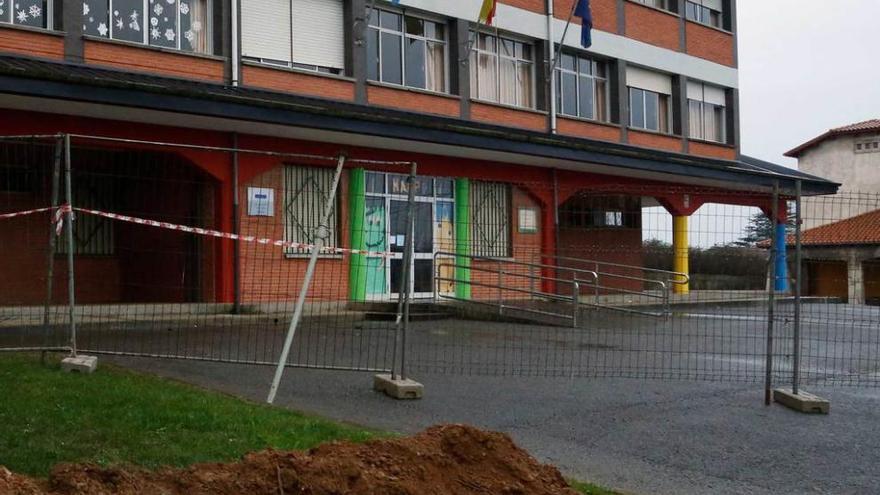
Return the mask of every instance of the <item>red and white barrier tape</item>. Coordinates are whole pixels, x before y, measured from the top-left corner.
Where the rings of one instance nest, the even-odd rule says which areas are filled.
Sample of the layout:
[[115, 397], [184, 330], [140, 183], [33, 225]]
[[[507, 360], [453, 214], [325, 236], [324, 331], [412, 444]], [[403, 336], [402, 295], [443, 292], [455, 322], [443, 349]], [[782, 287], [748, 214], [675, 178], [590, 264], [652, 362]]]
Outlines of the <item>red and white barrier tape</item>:
[[48, 207], [22, 211], [10, 213], [0, 214], [0, 220], [27, 216], [40, 213], [48, 212], [54, 210], [53, 218], [53, 222], [55, 225], [56, 235], [60, 235], [63, 227], [63, 215], [71, 210], [66, 204], [59, 207]]
[[[99, 216], [115, 220], [154, 227], [221, 238], [265, 245], [271, 245], [281, 247], [311, 250], [315, 245], [301, 243], [239, 235], [220, 231], [151, 220], [130, 216], [83, 208], [73, 207], [73, 211]], [[390, 257], [393, 253], [385, 252], [376, 252], [327, 246], [323, 248], [321, 252], [332, 254], [342, 254], [347, 253], [378, 257]], [[65, 208], [70, 211], [70, 207], [65, 205], [59, 208], [59, 213]]]

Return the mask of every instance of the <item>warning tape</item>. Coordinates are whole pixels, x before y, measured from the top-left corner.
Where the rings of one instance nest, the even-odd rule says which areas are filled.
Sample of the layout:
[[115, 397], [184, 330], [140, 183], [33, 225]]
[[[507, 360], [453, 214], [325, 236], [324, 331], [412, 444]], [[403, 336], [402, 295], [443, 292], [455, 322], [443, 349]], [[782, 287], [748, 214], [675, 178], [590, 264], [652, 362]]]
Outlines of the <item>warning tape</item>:
[[[215, 230], [157, 221], [136, 217], [77, 207], [72, 208], [68, 205], [62, 205], [58, 207], [48, 207], [4, 214], [0, 214], [0, 219], [6, 219], [26, 216], [54, 210], [53, 219], [55, 226], [56, 234], [60, 235], [62, 230], [64, 214], [78, 212], [136, 224], [166, 229], [252, 243], [307, 250], [312, 250], [316, 245], [302, 243], [239, 235]], [[379, 252], [326, 246], [320, 251], [331, 254], [356, 254], [377, 257], [391, 257], [394, 253], [386, 252]]]
[[[266, 245], [307, 250], [311, 251], [316, 245], [288, 241], [276, 240], [236, 234], [214, 230], [169, 223], [89, 209], [76, 207], [71, 210], [83, 213], [136, 224], [214, 237]], [[392, 252], [376, 252], [327, 246], [322, 248], [322, 253], [337, 254], [356, 254], [377, 257], [392, 257]]]

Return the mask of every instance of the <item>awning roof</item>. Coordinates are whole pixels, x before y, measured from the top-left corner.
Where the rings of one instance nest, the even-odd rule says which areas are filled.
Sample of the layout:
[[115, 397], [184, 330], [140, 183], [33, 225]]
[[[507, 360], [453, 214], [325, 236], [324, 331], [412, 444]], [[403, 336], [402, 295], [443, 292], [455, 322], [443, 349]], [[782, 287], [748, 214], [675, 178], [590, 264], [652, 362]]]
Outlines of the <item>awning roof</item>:
[[736, 161], [713, 159], [588, 139], [563, 136], [442, 117], [270, 91], [202, 82], [3, 54], [0, 58], [0, 94], [180, 113], [189, 115], [304, 128], [399, 140], [504, 154], [534, 157], [548, 162], [563, 161], [586, 166], [595, 164], [620, 173], [662, 174], [727, 184], [732, 188], [770, 188], [777, 180], [783, 190], [793, 191], [796, 180], [801, 180], [804, 195], [831, 194], [837, 192], [838, 184], [785, 167], [746, 157]]

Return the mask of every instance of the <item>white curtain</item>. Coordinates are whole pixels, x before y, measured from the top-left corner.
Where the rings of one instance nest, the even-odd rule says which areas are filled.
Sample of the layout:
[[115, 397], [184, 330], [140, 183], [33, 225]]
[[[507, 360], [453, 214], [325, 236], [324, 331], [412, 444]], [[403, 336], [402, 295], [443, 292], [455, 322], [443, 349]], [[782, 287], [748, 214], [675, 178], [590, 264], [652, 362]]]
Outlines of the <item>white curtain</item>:
[[703, 121], [702, 105], [700, 101], [688, 100], [689, 116], [689, 137], [697, 139], [704, 139], [702, 119]]
[[445, 92], [445, 55], [444, 44], [428, 42], [426, 48], [427, 53], [426, 58], [426, 89], [439, 92]]
[[[208, 0], [189, 0], [190, 16], [191, 23], [189, 29], [192, 34], [192, 38], [190, 42], [193, 51], [200, 53], [206, 53], [208, 49], [208, 13], [207, 4]], [[183, 8], [183, 3], [180, 7]]]

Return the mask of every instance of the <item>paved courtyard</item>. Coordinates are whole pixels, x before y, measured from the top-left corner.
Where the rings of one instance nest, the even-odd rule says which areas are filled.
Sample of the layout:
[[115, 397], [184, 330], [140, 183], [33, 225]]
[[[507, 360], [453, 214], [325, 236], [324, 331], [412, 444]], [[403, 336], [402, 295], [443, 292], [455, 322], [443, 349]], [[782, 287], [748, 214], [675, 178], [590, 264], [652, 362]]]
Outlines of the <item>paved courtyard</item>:
[[[875, 494], [880, 486], [880, 390], [809, 388], [833, 401], [831, 416], [804, 416], [778, 406], [764, 407], [760, 384], [643, 381], [637, 380], [447, 376], [426, 374], [416, 377], [426, 385], [426, 398], [416, 402], [396, 402], [370, 390], [370, 374], [305, 370], [288, 370], [276, 404], [373, 427], [410, 434], [437, 422], [467, 423], [507, 433], [542, 460], [559, 466], [566, 475], [639, 494], [802, 494], [806, 493]], [[138, 358], [111, 358], [124, 365], [259, 401], [264, 400], [273, 370], [267, 367]]]

